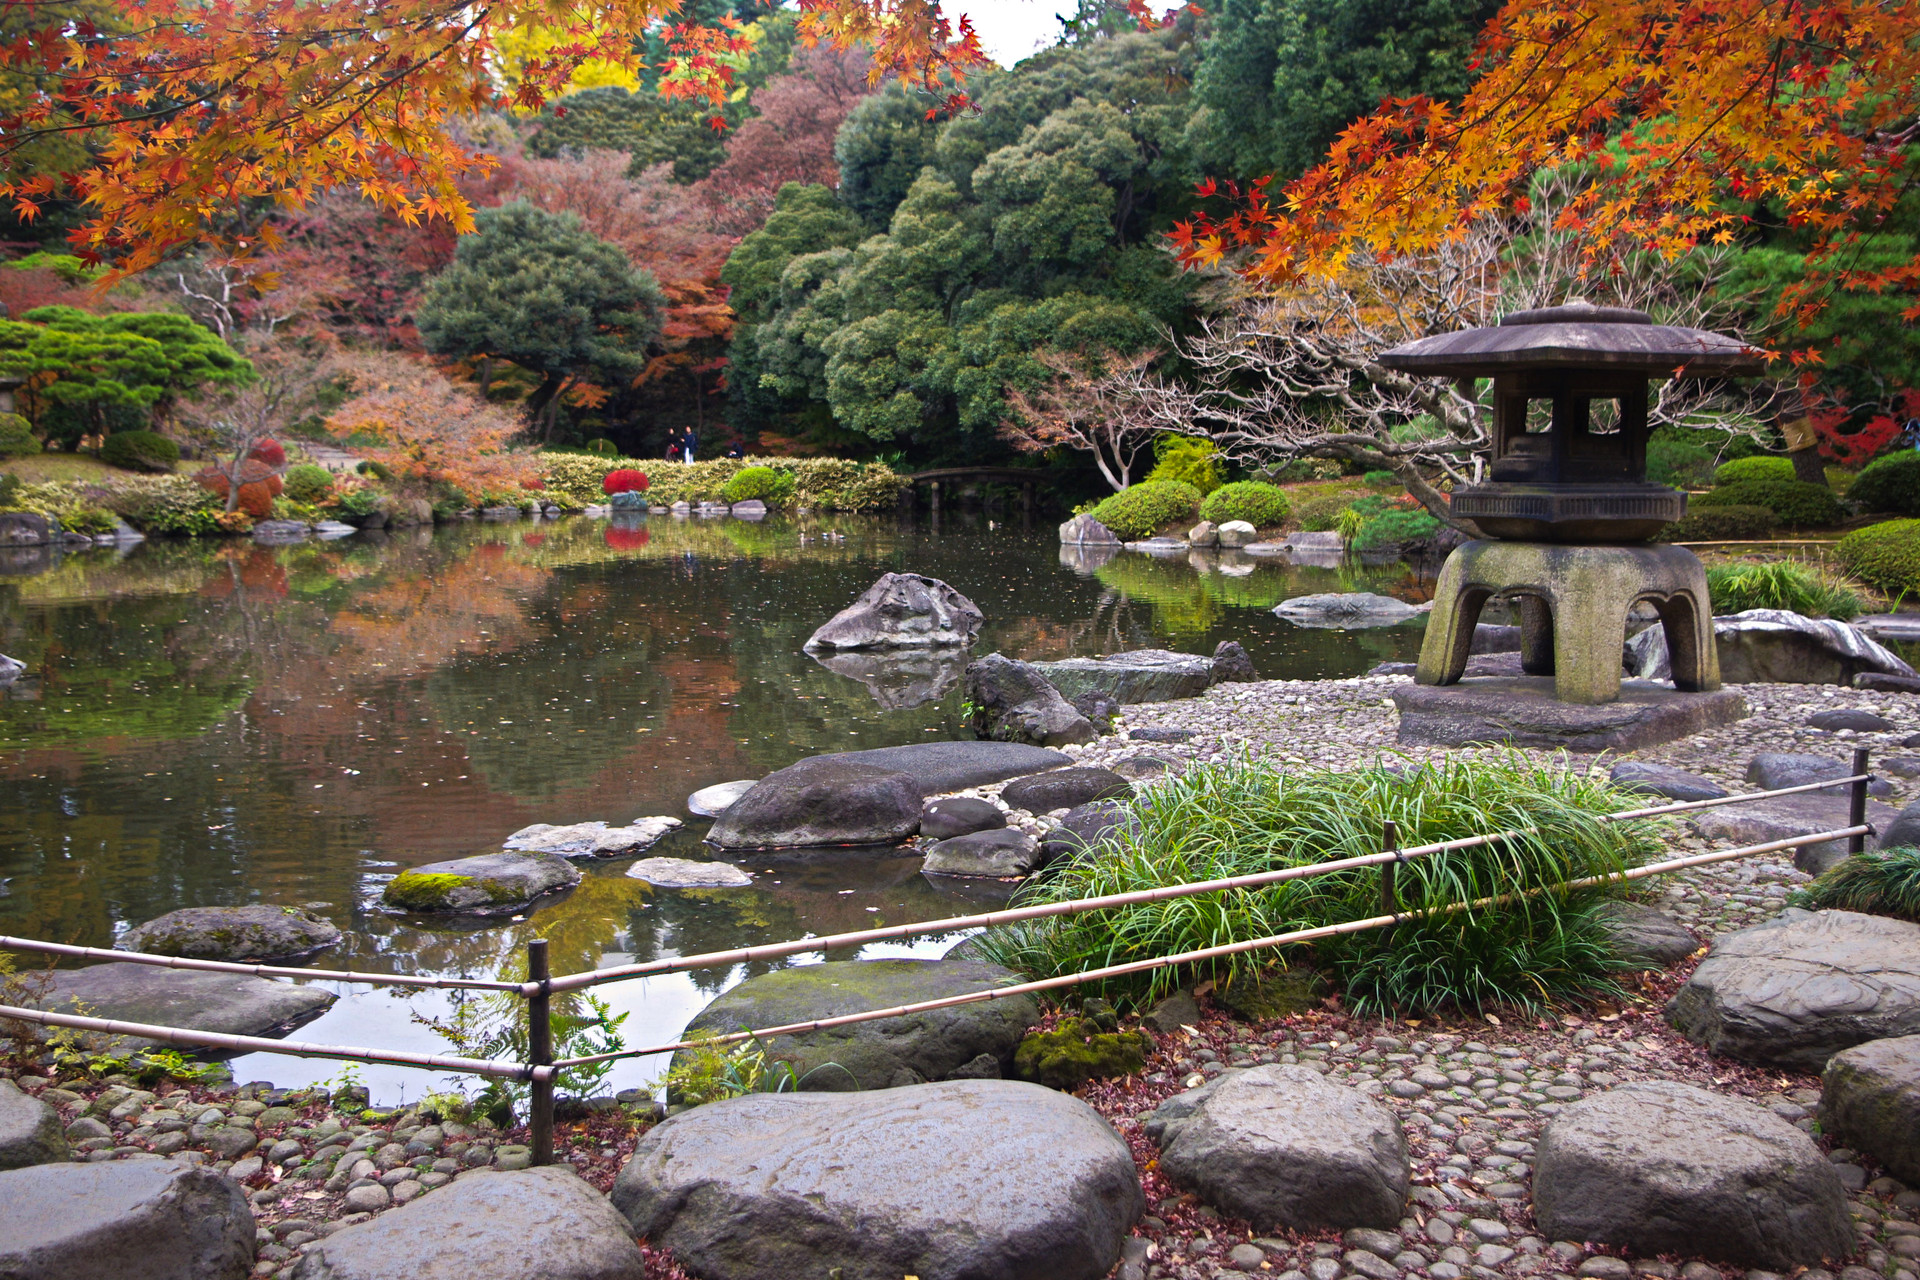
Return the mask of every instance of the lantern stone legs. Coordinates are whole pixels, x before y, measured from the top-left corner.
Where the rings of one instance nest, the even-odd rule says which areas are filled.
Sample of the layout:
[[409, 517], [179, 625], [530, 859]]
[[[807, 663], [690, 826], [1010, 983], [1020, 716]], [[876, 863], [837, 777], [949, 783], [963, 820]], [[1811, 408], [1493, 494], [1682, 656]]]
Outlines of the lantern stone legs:
[[1689, 549], [1669, 545], [1595, 546], [1508, 541], [1471, 541], [1453, 551], [1442, 570], [1415, 677], [1420, 685], [1449, 685], [1460, 681], [1468, 660], [1476, 624], [1486, 602], [1495, 596], [1518, 598], [1521, 621], [1523, 670], [1529, 675], [1553, 675], [1557, 701], [1600, 706], [1620, 697], [1623, 639], [1628, 612], [1637, 601], [1651, 601], [1665, 626], [1676, 689], [1691, 692], [1714, 692], [1721, 684], [1704, 566]]

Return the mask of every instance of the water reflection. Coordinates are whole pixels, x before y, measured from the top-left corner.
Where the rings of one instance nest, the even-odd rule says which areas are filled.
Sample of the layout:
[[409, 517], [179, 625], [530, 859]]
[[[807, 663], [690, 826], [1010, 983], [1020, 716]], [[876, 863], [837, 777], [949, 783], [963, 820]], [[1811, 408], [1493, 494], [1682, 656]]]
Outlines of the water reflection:
[[[1347, 675], [1415, 651], [1419, 632], [1305, 633], [1267, 614], [1281, 598], [1356, 588], [1420, 598], [1426, 584], [1404, 566], [1314, 569], [1226, 554], [1168, 559], [1058, 547], [1049, 532], [994, 530], [949, 515], [939, 532], [862, 519], [487, 523], [287, 547], [165, 541], [8, 561], [0, 575], [0, 648], [28, 666], [0, 707], [0, 931], [105, 946], [130, 925], [179, 907], [260, 901], [316, 905], [347, 931], [327, 963], [379, 971], [491, 975], [536, 933], [549, 939], [557, 972], [958, 913], [970, 905], [951, 885], [929, 883], [912, 857], [755, 866], [751, 889], [658, 891], [624, 876], [624, 860], [596, 867], [579, 889], [524, 919], [482, 929], [434, 928], [379, 912], [379, 887], [400, 868], [487, 849], [528, 823], [682, 815], [685, 796], [713, 782], [761, 775], [813, 752], [962, 736], [958, 662], [820, 664], [801, 652], [806, 636], [889, 569], [948, 579], [989, 615], [978, 650], [1042, 659], [1153, 646], [1208, 652], [1221, 638], [1242, 640], [1265, 676]], [[616, 988], [630, 1041], [669, 1039], [712, 993], [745, 975], [728, 969]], [[311, 1039], [435, 1048], [396, 996], [356, 993], [302, 1034]], [[331, 1076], [336, 1066], [274, 1059], [241, 1070], [291, 1083]], [[699, 822], [650, 852], [699, 857]], [[378, 1093], [425, 1087], [417, 1075], [367, 1073]], [[883, 954], [938, 954], [948, 938]]]

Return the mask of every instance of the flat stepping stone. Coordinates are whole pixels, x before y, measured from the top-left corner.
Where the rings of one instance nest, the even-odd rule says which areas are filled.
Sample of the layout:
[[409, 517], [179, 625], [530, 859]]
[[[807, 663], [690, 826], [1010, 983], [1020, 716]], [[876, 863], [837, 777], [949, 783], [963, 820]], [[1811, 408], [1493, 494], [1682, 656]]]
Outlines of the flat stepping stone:
[[1533, 1182], [1534, 1210], [1541, 1232], [1550, 1239], [1587, 1241], [1619, 1247], [1641, 1257], [1663, 1254], [1698, 1255], [1740, 1267], [1786, 1271], [1850, 1254], [1855, 1245], [1845, 1188], [1833, 1166], [1808, 1136], [1767, 1110], [1677, 1081], [1630, 1083], [1570, 1105], [1552, 1119], [1539, 1140]]
[[1361, 629], [1397, 625], [1411, 619], [1420, 611], [1403, 601], [1373, 593], [1360, 592], [1307, 595], [1284, 601], [1272, 610], [1275, 615], [1300, 627], [1324, 629]]
[[1038, 842], [1023, 830], [1003, 828], [966, 834], [939, 841], [928, 847], [922, 869], [926, 874], [998, 878], [1023, 877], [1032, 870], [1038, 858]]
[[1720, 798], [1730, 794], [1726, 788], [1708, 778], [1669, 766], [1639, 761], [1625, 761], [1613, 766], [1609, 777], [1616, 787], [1681, 802], [1688, 802]]
[[[1850, 761], [1808, 754], [1764, 752], [1756, 755], [1750, 762], [1745, 775], [1747, 781], [1763, 791], [1834, 780], [1852, 776], [1853, 772]], [[1883, 798], [1892, 794], [1892, 786], [1882, 779], [1874, 778], [1868, 784], [1869, 795]], [[1851, 788], [1837, 786], [1825, 791], [1811, 794], [1845, 797]]]
[[935, 795], [988, 785], [1074, 763], [1070, 757], [1057, 751], [1025, 744], [988, 741], [952, 741], [911, 744], [817, 757], [846, 760], [907, 774], [925, 795]]
[[925, 838], [943, 840], [980, 831], [995, 830], [1006, 826], [1006, 816], [999, 807], [987, 801], [969, 797], [946, 797], [929, 802], [923, 809], [919, 832]]
[[386, 885], [382, 899], [390, 909], [425, 914], [452, 914], [483, 917], [518, 913], [542, 896], [576, 886], [584, 876], [565, 858], [546, 852], [506, 851], [428, 864], [401, 873]]
[[1410, 1183], [1410, 1162], [1400, 1124], [1394, 1113], [1358, 1090], [1332, 1082], [1310, 1067], [1270, 1065], [1224, 1073], [1210, 1084], [1168, 1100], [1150, 1117], [1147, 1133], [1161, 1143], [1160, 1171], [1223, 1213], [1248, 1220], [1257, 1230], [1286, 1229], [1303, 1231], [1394, 1227], [1404, 1215]]
[[758, 779], [745, 779], [712, 785], [698, 790], [687, 797], [686, 806], [691, 814], [698, 817], [715, 817], [722, 813], [754, 786]]
[[[1845, 828], [1850, 824], [1850, 803], [1843, 787], [1830, 792], [1808, 792], [1690, 812], [1682, 815], [1686, 828], [1703, 839], [1734, 846], [1756, 844]], [[1797, 869], [1816, 876], [1848, 857], [1848, 841], [1843, 838], [1798, 847], [1790, 854]], [[1887, 833], [1898, 816], [1896, 809], [1871, 799], [1867, 805], [1867, 819], [1879, 832]]]
[[1920, 1034], [1920, 924], [1854, 912], [1787, 909], [1772, 921], [1717, 938], [1709, 955], [1667, 1005], [1666, 1018], [1679, 1032], [1717, 1054], [1743, 1061], [1804, 1071], [1820, 1071], [1833, 1054], [1871, 1040]]
[[898, 844], [917, 830], [925, 793], [910, 775], [898, 770], [844, 756], [816, 756], [764, 777], [715, 820], [707, 838], [711, 844], [726, 850], [790, 849]]
[[[75, 1001], [83, 1008], [82, 1016], [244, 1036], [279, 1036], [317, 1017], [335, 1002], [335, 995], [319, 987], [250, 976], [117, 962], [54, 972], [44, 992], [32, 1003], [51, 1012], [76, 1012]], [[89, 1044], [114, 1047], [112, 1051], [151, 1046], [151, 1042], [124, 1037], [82, 1033]]]
[[1872, 712], [1849, 709], [1837, 709], [1817, 713], [1810, 717], [1807, 723], [1813, 728], [1830, 731], [1881, 732], [1893, 730], [1895, 726], [1892, 722]]
[[1133, 788], [1127, 780], [1111, 770], [1097, 767], [1079, 767], [1039, 774], [1009, 783], [1001, 792], [1001, 799], [1011, 807], [1043, 814], [1061, 808], [1069, 809], [1099, 800], [1132, 796]]
[[60, 1114], [47, 1103], [22, 1091], [10, 1080], [0, 1079], [0, 1171], [63, 1161], [69, 1159], [69, 1149]]
[[[1009, 1075], [1016, 1047], [1028, 1028], [1040, 1018], [1035, 998], [1022, 995], [772, 1038], [767, 1045], [769, 1056], [792, 1065], [810, 1090], [876, 1090], [947, 1078], [966, 1066], [979, 1073], [982, 1057]], [[836, 961], [798, 966], [751, 977], [715, 999], [688, 1024], [687, 1032], [727, 1033], [797, 1023], [958, 995], [1018, 981], [1008, 969], [979, 960], [899, 960]]]
[[684, 824], [676, 817], [658, 816], [640, 819], [623, 826], [613, 826], [601, 820], [567, 825], [533, 824], [516, 832], [502, 842], [506, 850], [550, 853], [563, 857], [617, 857], [644, 850]]
[[1700, 940], [1676, 919], [1650, 907], [1637, 903], [1616, 900], [1601, 905], [1598, 915], [1618, 957], [1650, 967], [1665, 968], [1689, 957], [1701, 947]]
[[0, 1173], [0, 1275], [26, 1280], [92, 1280], [114, 1276], [146, 1280], [242, 1280], [253, 1272], [257, 1228], [243, 1186], [214, 1171], [150, 1159], [73, 1164], [46, 1164]]
[[645, 881], [657, 888], [743, 887], [753, 884], [752, 875], [731, 864], [668, 858], [649, 858], [636, 861], [625, 873], [629, 877]]
[[1050, 1280], [1098, 1280], [1120, 1259], [1122, 1241], [1146, 1206], [1128, 1147], [1101, 1116], [1079, 1099], [1029, 1084], [997, 1080], [963, 1080], [867, 1094], [751, 1095], [709, 1104], [676, 1115], [646, 1133], [613, 1185], [612, 1202], [650, 1243], [668, 1248], [694, 1275], [735, 1277], [824, 1276], [838, 1268], [846, 1280], [949, 1280], [956, 1277], [1046, 1277]]
[[548, 1167], [502, 1172], [470, 1173], [403, 1206], [319, 1239], [301, 1265], [298, 1275], [319, 1280], [644, 1280], [647, 1268], [626, 1221], [607, 1199], [568, 1168]]
[[1824, 1070], [1819, 1116], [1822, 1133], [1878, 1162], [1891, 1175], [1910, 1184], [1920, 1183], [1920, 1034], [1872, 1041], [1832, 1055]]
[[310, 958], [337, 945], [342, 931], [331, 921], [306, 909], [257, 904], [239, 907], [199, 907], [176, 910], [131, 929], [115, 943], [117, 949], [137, 952], [211, 960], [254, 963], [287, 963]]
[[1450, 747], [1494, 742], [1584, 752], [1639, 750], [1736, 722], [1748, 714], [1743, 694], [1731, 688], [1708, 693], [1687, 693], [1643, 680], [1624, 680], [1617, 701], [1596, 706], [1559, 702], [1552, 677], [1475, 677], [1450, 686], [1398, 685], [1390, 693], [1400, 716], [1397, 737], [1400, 745]]
[[1196, 697], [1216, 682], [1213, 659], [1200, 655], [1148, 648], [1095, 658], [1077, 658], [1032, 664], [1069, 702], [1089, 693], [1102, 693], [1121, 704], [1162, 702]]

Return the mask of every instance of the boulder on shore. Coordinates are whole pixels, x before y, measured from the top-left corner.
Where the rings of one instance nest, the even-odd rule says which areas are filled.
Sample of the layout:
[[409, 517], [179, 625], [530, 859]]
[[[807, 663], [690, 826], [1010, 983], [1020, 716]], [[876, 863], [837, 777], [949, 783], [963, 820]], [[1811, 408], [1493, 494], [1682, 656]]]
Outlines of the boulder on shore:
[[1042, 866], [1060, 857], [1076, 854], [1101, 842], [1111, 835], [1125, 836], [1137, 829], [1137, 820], [1124, 804], [1110, 800], [1085, 804], [1071, 810], [1044, 837], [1041, 852]]
[[210, 1169], [185, 1167], [162, 1159], [39, 1165], [0, 1173], [0, 1275], [16, 1280], [244, 1280], [253, 1271], [257, 1229], [244, 1186]]
[[1855, 1246], [1845, 1190], [1833, 1166], [1805, 1133], [1751, 1103], [1671, 1080], [1630, 1083], [1573, 1104], [1550, 1120], [1537, 1146], [1533, 1191], [1536, 1220], [1547, 1238], [1615, 1245], [1642, 1257], [1660, 1254], [1701, 1255], [1738, 1266], [1786, 1271], [1850, 1254]]
[[1005, 813], [997, 806], [987, 801], [968, 797], [945, 797], [928, 803], [923, 810], [920, 823], [920, 833], [925, 839], [942, 840], [981, 831], [998, 830], [1007, 826]]
[[1240, 549], [1252, 544], [1257, 540], [1257, 530], [1251, 523], [1243, 520], [1231, 520], [1220, 524], [1216, 531], [1216, 538], [1219, 546], [1226, 549]]
[[933, 795], [986, 785], [1071, 764], [1069, 755], [1027, 744], [994, 741], [962, 740], [917, 743], [821, 756], [907, 774], [925, 795]]
[[1664, 968], [1687, 958], [1700, 948], [1700, 940], [1676, 919], [1645, 905], [1622, 900], [1602, 903], [1597, 913], [1602, 929], [1607, 935], [1618, 958], [1649, 967]]
[[[1686, 828], [1708, 841], [1733, 845], [1755, 844], [1842, 829], [1849, 825], [1850, 804], [1844, 787], [1828, 792], [1801, 793], [1695, 811], [1682, 815]], [[1796, 847], [1791, 854], [1796, 868], [1809, 874], [1820, 874], [1848, 857], [1848, 840], [1840, 838]], [[1868, 821], [1884, 834], [1897, 813], [1891, 807], [1870, 799], [1867, 808]]]
[[22, 1091], [10, 1079], [0, 1079], [0, 1171], [66, 1161], [70, 1154], [60, 1114], [49, 1104]]
[[1005, 879], [1026, 876], [1038, 861], [1037, 843], [1033, 837], [1016, 827], [967, 833], [938, 841], [927, 848], [922, 870], [927, 874]]
[[676, 1115], [644, 1134], [611, 1190], [613, 1203], [648, 1241], [667, 1248], [697, 1276], [816, 1277], [837, 1269], [842, 1280], [972, 1280], [976, 1277], [1044, 1277], [1048, 1280], [1098, 1280], [1112, 1270], [1129, 1229], [1146, 1207], [1128, 1146], [1097, 1112], [1078, 1099], [1028, 1084], [999, 1080], [962, 1080], [866, 1095], [751, 1095], [709, 1104]]
[[[1010, 1068], [1018, 1041], [1041, 1014], [1033, 996], [1021, 995], [772, 1038], [765, 1043], [770, 1058], [792, 1065], [804, 1090], [837, 1092], [887, 1089], [945, 1079], [984, 1056], [1001, 1069]], [[983, 960], [845, 960], [798, 966], [753, 976], [714, 999], [688, 1024], [687, 1032], [733, 1033], [741, 1029], [779, 1026], [933, 1000], [1016, 982], [1012, 972]]]
[[1076, 767], [1033, 775], [1010, 782], [1001, 791], [1001, 799], [1011, 807], [1035, 813], [1045, 813], [1060, 809], [1072, 809], [1095, 801], [1132, 796], [1133, 788], [1127, 780], [1111, 770], [1097, 767]]
[[819, 628], [805, 644], [807, 651], [963, 647], [972, 645], [985, 616], [967, 597], [942, 581], [916, 574], [886, 573], [852, 604]]
[[[53, 972], [33, 1006], [53, 1012], [75, 1013], [77, 1002], [83, 1016], [235, 1035], [277, 1037], [317, 1017], [335, 1002], [335, 995], [319, 987], [237, 974], [166, 968], [129, 962], [116, 962]], [[82, 1039], [96, 1052], [124, 1052], [152, 1046], [150, 1041], [82, 1032]]]
[[1122, 705], [1168, 701], [1196, 697], [1215, 683], [1213, 661], [1206, 656], [1153, 649], [1124, 652], [1097, 658], [1073, 658], [1030, 665], [1068, 701], [1088, 693], [1104, 693]]
[[1819, 1116], [1822, 1133], [1880, 1163], [1891, 1175], [1910, 1184], [1920, 1183], [1920, 1034], [1871, 1041], [1831, 1056], [1824, 1070]]
[[338, 944], [342, 932], [332, 921], [304, 908], [257, 904], [239, 907], [195, 907], [176, 910], [132, 928], [115, 943], [117, 950], [220, 961], [276, 964], [308, 959]]
[[924, 798], [921, 788], [905, 773], [841, 756], [815, 756], [764, 777], [715, 819], [707, 841], [723, 849], [811, 848], [835, 846], [897, 844], [916, 832]]
[[1665, 1008], [1667, 1019], [1680, 1033], [1718, 1054], [1746, 1062], [1806, 1071], [1821, 1071], [1832, 1054], [1871, 1040], [1920, 1034], [1920, 924], [1846, 911], [1811, 912], [1789, 908], [1770, 921], [1723, 936]]
[[552, 853], [504, 850], [500, 852], [425, 864], [403, 872], [387, 883], [382, 895], [384, 904], [394, 910], [423, 914], [452, 914], [480, 917], [515, 914], [545, 895], [576, 886], [584, 876], [566, 859]]
[[1109, 528], [1089, 515], [1084, 514], [1073, 517], [1059, 527], [1059, 539], [1062, 544], [1078, 546], [1110, 546], [1118, 549], [1121, 541]]
[[[1795, 753], [1763, 752], [1755, 755], [1748, 765], [1745, 776], [1747, 781], [1763, 791], [1837, 780], [1853, 776], [1850, 762], [1827, 757]], [[1883, 798], [1892, 794], [1891, 784], [1880, 778], [1873, 778], [1868, 784], [1868, 795]], [[1840, 797], [1848, 796], [1850, 787], [1836, 786], [1826, 790], [1807, 794]]]
[[1049, 747], [1093, 741], [1098, 735], [1088, 718], [1076, 710], [1034, 666], [996, 653], [970, 663], [965, 672], [966, 697], [973, 705], [971, 727], [981, 738]]
[[1212, 679], [1214, 683], [1239, 683], [1256, 682], [1259, 678], [1250, 656], [1244, 646], [1236, 641], [1227, 640], [1219, 642], [1212, 657]]
[[1920, 798], [1903, 807], [1891, 821], [1878, 823], [1879, 834], [1876, 847], [1883, 851], [1906, 846], [1920, 847]]
[[1316, 594], [1298, 597], [1282, 602], [1272, 610], [1275, 615], [1300, 627], [1326, 629], [1362, 629], [1397, 625], [1415, 616], [1419, 611], [1402, 601], [1372, 592]]
[[[1814, 619], [1786, 610], [1757, 609], [1715, 618], [1713, 624], [1722, 678], [1726, 683], [1797, 683], [1849, 685], [1857, 673], [1868, 671], [1912, 677], [1915, 671], [1896, 655], [1849, 624], [1831, 619]], [[1633, 676], [1643, 679], [1671, 680], [1671, 665], [1663, 627], [1645, 629], [1627, 643], [1627, 668]]]

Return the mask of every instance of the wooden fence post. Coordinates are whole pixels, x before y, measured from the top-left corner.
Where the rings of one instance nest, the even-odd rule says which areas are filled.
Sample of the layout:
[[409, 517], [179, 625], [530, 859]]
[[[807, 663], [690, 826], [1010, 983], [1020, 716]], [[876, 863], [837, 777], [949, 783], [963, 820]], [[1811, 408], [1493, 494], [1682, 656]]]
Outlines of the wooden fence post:
[[[528, 980], [539, 984], [538, 992], [528, 999], [530, 1066], [550, 1066], [554, 1060], [551, 1030], [548, 943], [546, 939], [533, 939], [527, 944]], [[531, 1161], [534, 1166], [551, 1165], [554, 1158], [554, 1081], [537, 1079], [532, 1080], [530, 1103]]]
[[[1852, 772], [1860, 779], [1850, 784], [1850, 801], [1848, 825], [1857, 827], [1865, 824], [1869, 782], [1863, 777], [1869, 770], [1869, 750], [1864, 747], [1858, 747], [1853, 751]], [[1858, 855], [1865, 850], [1865, 836], [1860, 832], [1849, 837], [1848, 848], [1850, 855]]]

